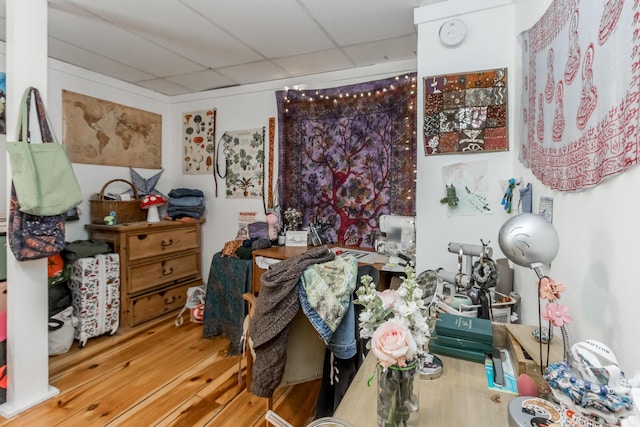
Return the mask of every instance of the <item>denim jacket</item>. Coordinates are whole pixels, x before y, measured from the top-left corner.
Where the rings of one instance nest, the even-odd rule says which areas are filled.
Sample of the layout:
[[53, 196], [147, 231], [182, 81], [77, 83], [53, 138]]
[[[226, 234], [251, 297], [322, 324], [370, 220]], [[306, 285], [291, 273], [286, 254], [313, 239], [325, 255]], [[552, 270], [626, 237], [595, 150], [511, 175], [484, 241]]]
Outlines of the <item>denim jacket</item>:
[[306, 269], [301, 278], [300, 286], [298, 286], [300, 303], [303, 311], [336, 358], [347, 359], [353, 357], [356, 352], [355, 321], [355, 312], [352, 299], [352, 295], [356, 285], [358, 268], [356, 259], [351, 256], [338, 256], [335, 260], [311, 266]]

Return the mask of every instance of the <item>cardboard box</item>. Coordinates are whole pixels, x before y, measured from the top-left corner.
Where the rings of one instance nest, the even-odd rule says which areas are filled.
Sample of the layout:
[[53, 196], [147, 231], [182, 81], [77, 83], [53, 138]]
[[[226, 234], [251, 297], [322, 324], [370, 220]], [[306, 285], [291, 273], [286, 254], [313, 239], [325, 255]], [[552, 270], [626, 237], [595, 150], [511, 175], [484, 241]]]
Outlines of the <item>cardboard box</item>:
[[[517, 376], [525, 374], [531, 377], [538, 387], [539, 392], [541, 396], [545, 395], [550, 393], [550, 389], [542, 377], [542, 372], [540, 366], [540, 344], [533, 336], [531, 332], [537, 327], [526, 325], [510, 324], [505, 326], [507, 333], [507, 348], [512, 356], [514, 366]], [[553, 337], [549, 351], [549, 358], [548, 363], [555, 363], [563, 361], [563, 347], [562, 338], [559, 334]], [[547, 345], [542, 343], [542, 360], [545, 365], [547, 364]]]

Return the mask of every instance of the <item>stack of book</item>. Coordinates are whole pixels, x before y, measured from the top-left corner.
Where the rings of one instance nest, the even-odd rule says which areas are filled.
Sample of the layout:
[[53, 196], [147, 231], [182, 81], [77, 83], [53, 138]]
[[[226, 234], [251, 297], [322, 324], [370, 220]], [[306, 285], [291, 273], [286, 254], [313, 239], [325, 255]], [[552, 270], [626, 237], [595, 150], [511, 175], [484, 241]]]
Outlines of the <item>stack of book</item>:
[[434, 353], [481, 363], [485, 362], [486, 354], [492, 354], [494, 350], [493, 341], [493, 330], [491, 321], [486, 319], [468, 317], [455, 315], [447, 313], [440, 313], [435, 325], [435, 332], [430, 339], [428, 348], [430, 352]]

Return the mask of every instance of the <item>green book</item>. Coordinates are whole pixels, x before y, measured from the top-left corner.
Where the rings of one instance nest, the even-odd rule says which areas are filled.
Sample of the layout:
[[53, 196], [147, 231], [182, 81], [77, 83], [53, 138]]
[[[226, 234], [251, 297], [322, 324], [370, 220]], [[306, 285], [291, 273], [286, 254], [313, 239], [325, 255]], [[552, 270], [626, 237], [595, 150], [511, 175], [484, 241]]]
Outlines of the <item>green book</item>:
[[492, 324], [490, 320], [456, 315], [447, 313], [440, 313], [436, 322], [435, 329], [437, 335], [443, 335], [473, 340], [488, 344], [493, 344], [492, 329]]
[[486, 353], [479, 351], [469, 350], [446, 346], [438, 344], [435, 340], [429, 340], [428, 348], [430, 352], [438, 354], [462, 359], [474, 362], [485, 363]]
[[453, 337], [445, 335], [434, 335], [429, 339], [440, 345], [474, 351], [479, 351], [487, 353], [493, 353], [494, 348], [493, 344], [489, 344], [479, 341], [457, 337]]

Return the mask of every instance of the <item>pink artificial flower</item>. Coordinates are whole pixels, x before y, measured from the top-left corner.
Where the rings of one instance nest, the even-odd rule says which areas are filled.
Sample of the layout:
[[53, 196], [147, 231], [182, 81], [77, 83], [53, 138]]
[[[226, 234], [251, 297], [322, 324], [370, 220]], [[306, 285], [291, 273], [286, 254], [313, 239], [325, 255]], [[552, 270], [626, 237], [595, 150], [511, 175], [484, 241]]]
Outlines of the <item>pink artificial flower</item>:
[[548, 303], [545, 310], [542, 313], [542, 318], [546, 320], [551, 321], [553, 325], [560, 327], [571, 322], [572, 318], [568, 313], [568, 308], [566, 305], [553, 303]]
[[552, 279], [547, 277], [543, 277], [539, 282], [539, 292], [540, 298], [544, 299], [553, 300], [560, 298], [560, 293], [565, 291], [566, 288], [564, 284], [556, 282]]
[[376, 293], [381, 300], [383, 309], [388, 309], [393, 308], [394, 304], [399, 300], [399, 298], [395, 290], [385, 289], [384, 291]]
[[391, 320], [382, 324], [374, 331], [371, 341], [371, 348], [378, 360], [378, 363], [385, 369], [392, 365], [397, 365], [402, 367], [406, 366], [406, 361], [412, 359], [417, 350], [417, 346], [411, 332], [403, 325]]

